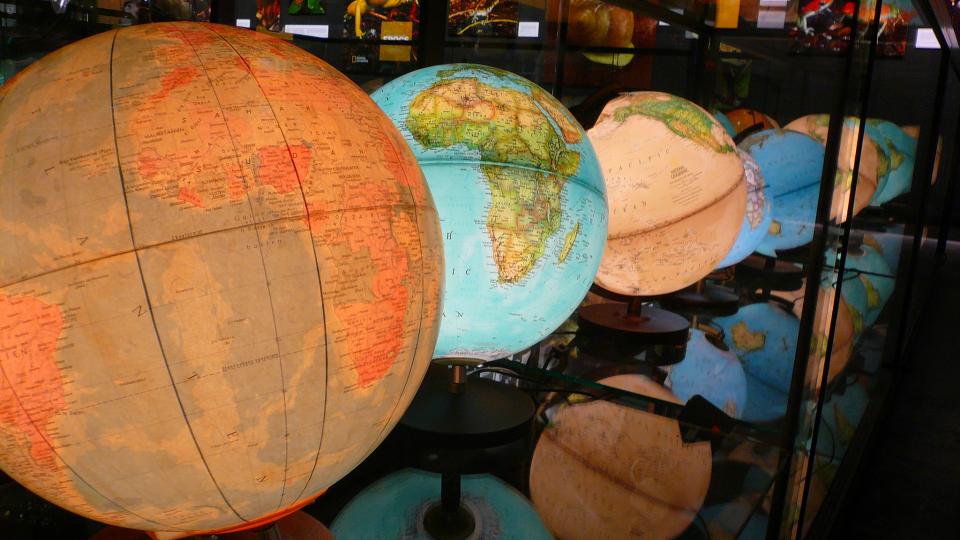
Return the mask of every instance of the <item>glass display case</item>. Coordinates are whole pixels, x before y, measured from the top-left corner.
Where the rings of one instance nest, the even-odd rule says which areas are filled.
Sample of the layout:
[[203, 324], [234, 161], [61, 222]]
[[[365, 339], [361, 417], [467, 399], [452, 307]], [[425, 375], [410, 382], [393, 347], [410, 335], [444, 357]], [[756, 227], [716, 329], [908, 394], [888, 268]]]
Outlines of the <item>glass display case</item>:
[[[369, 94], [420, 68], [453, 63], [482, 64], [522, 76], [555, 97], [596, 141], [613, 112], [604, 108], [624, 93], [641, 97], [631, 106], [646, 107], [662, 93], [685, 100], [674, 109], [643, 108], [664, 133], [643, 128], [621, 135], [651, 162], [661, 158], [657, 144], [698, 145], [698, 126], [722, 126], [733, 146], [690, 150], [668, 166], [701, 171], [674, 182], [685, 195], [638, 207], [633, 193], [612, 195], [608, 168], [607, 208], [636, 221], [660, 217], [649, 229], [610, 238], [638, 237], [678, 269], [701, 255], [697, 239], [722, 229], [719, 218], [697, 217], [718, 202], [662, 217], [722, 182], [721, 155], [738, 149], [755, 161], [766, 190], [750, 189], [733, 233], [756, 228], [761, 238], [734, 261], [701, 271], [693, 283], [670, 282], [664, 289], [627, 293], [596, 284], [566, 321], [539, 343], [519, 353], [481, 362], [444, 358], [431, 367], [417, 400], [396, 429], [365, 461], [305, 509], [342, 537], [469, 537], [471, 531], [502, 537], [805, 538], [825, 535], [854, 476], [900, 369], [910, 361], [911, 339], [934, 283], [956, 192], [960, 89], [956, 36], [945, 6], [925, 0], [867, 0], [806, 4], [784, 1], [504, 0], [296, 0], [190, 3], [172, 15], [155, 2], [35, 2], [0, 0], [0, 80], [9, 78], [47, 52], [88, 35], [150, 20], [193, 19], [245, 27], [291, 41], [342, 71]], [[83, 537], [98, 528], [35, 500], [21, 502], [9, 488], [7, 507], [29, 510], [0, 517], [0, 525], [25, 537], [39, 530]], [[665, 229], [684, 222], [683, 234], [644, 240], [651, 230]], [[457, 419], [429, 415], [430, 407], [463, 413]], [[477, 398], [470, 411], [457, 409], [459, 395]], [[635, 328], [650, 321], [665, 325], [650, 331]], [[555, 240], [561, 261], [571, 252]]]

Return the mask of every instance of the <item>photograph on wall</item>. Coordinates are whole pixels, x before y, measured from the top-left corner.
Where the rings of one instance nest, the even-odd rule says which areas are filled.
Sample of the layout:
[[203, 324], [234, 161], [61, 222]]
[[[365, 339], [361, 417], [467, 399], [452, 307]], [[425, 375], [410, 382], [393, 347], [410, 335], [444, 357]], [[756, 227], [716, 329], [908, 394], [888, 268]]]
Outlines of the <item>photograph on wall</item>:
[[883, 2], [881, 7], [877, 43], [879, 55], [885, 57], [905, 57], [907, 41], [907, 28], [918, 23], [918, 16], [910, 0], [892, 0]]
[[326, 4], [325, 0], [290, 0], [287, 13], [291, 15], [322, 15], [326, 14]]
[[807, 2], [801, 0], [796, 25], [790, 30], [791, 44], [791, 52], [798, 53], [832, 53], [841, 54], [846, 52], [853, 36], [853, 30], [855, 22], [855, 3], [847, 0], [814, 0]]
[[519, 0], [449, 0], [447, 25], [448, 35], [452, 37], [487, 37], [516, 38], [518, 34], [520, 11]]
[[280, 5], [279, 0], [257, 0], [257, 6], [256, 17], [258, 22], [257, 28], [272, 32], [278, 32], [281, 30], [280, 17]]
[[[419, 10], [420, 12], [419, 0], [354, 0], [347, 5], [343, 15], [343, 37], [367, 40], [391, 40], [416, 39], [418, 30]], [[389, 23], [405, 23], [409, 28], [409, 38], [397, 35], [396, 27]]]

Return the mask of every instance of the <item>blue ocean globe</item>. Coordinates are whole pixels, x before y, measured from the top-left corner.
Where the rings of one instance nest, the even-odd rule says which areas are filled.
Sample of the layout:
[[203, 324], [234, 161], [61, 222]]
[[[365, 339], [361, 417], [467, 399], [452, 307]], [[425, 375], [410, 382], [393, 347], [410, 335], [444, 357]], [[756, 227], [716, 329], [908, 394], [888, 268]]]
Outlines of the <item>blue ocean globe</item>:
[[770, 129], [755, 133], [747, 137], [738, 145], [758, 163], [766, 188], [765, 194], [772, 202], [772, 218], [766, 237], [756, 249], [765, 255], [775, 256], [777, 250], [786, 250], [803, 245], [812, 240], [824, 155], [824, 147], [811, 137], [803, 133]]
[[[841, 294], [853, 312], [854, 333], [858, 336], [867, 328], [875, 323], [893, 292], [896, 278], [894, 271], [889, 267], [886, 260], [878, 250], [866, 242], [858, 248], [850, 250], [847, 254]], [[831, 256], [830, 260], [836, 260]]]
[[532, 82], [503, 70], [475, 64], [452, 64], [423, 68], [391, 81], [371, 96], [392, 120], [412, 148], [424, 173], [440, 217], [446, 265], [445, 287], [440, 335], [434, 357], [457, 357], [485, 360], [500, 358], [525, 349], [551, 333], [573, 312], [590, 287], [602, 258], [607, 234], [607, 205], [603, 178], [595, 153], [583, 129], [558, 100]]
[[665, 383], [681, 401], [685, 402], [695, 395], [700, 395], [732, 417], [739, 419], [745, 408], [747, 399], [747, 383], [745, 373], [740, 361], [734, 353], [719, 347], [709, 341], [705, 333], [697, 328], [691, 331], [684, 358], [681, 362], [668, 367], [669, 374]]
[[720, 263], [716, 267], [723, 268], [735, 265], [740, 262], [755, 251], [766, 237], [773, 218], [771, 201], [766, 195], [765, 183], [758, 163], [745, 151], [738, 148], [738, 153], [744, 166], [744, 177], [747, 184], [747, 203], [745, 216], [738, 237], [728, 253]]
[[867, 119], [866, 124], [866, 134], [876, 143], [878, 151], [877, 175], [878, 184], [870, 203], [875, 206], [882, 204], [910, 190], [913, 174], [917, 140], [910, 136], [898, 125], [888, 121], [879, 119]]
[[742, 415], [742, 419], [753, 422], [762, 422], [774, 420], [784, 415], [791, 381], [799, 331], [799, 319], [776, 303], [766, 302], [751, 304], [743, 307], [734, 315], [713, 319], [723, 331], [730, 349], [742, 361], [747, 380], [747, 402]]

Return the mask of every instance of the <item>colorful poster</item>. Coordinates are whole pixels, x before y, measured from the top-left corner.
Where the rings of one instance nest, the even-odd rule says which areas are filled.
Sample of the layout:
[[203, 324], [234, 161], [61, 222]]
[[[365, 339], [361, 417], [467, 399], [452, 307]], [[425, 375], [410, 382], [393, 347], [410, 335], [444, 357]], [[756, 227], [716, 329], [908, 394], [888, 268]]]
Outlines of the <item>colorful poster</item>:
[[290, 0], [288, 10], [288, 14], [293, 15], [322, 15], [326, 14], [326, 2], [323, 0]]
[[881, 10], [877, 42], [879, 55], [886, 57], [903, 57], [906, 51], [907, 35], [907, 27], [916, 24], [917, 14], [910, 0], [884, 1]]
[[511, 38], [516, 38], [518, 34], [519, 16], [519, 0], [450, 0], [447, 27], [449, 37], [477, 37], [481, 36]]
[[856, 5], [853, 1], [841, 0], [813, 0], [808, 2], [801, 2], [796, 25], [789, 33], [792, 40], [791, 51], [797, 53], [815, 52], [834, 53], [844, 53], [848, 49], [853, 33]]
[[347, 7], [343, 16], [343, 37], [369, 40], [392, 39], [398, 39], [394, 33], [392, 38], [384, 36], [388, 33], [384, 27], [385, 23], [398, 22], [410, 23], [410, 39], [415, 39], [418, 30], [419, 8], [419, 0], [353, 0]]
[[256, 17], [258, 21], [258, 28], [273, 32], [278, 32], [281, 30], [280, 19], [280, 5], [279, 0], [257, 0], [257, 6]]

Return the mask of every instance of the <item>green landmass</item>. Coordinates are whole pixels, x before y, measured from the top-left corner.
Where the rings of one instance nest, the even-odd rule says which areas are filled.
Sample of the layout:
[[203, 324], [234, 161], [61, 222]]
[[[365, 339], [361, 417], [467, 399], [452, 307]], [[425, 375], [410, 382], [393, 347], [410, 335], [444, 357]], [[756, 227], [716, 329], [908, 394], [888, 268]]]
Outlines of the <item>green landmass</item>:
[[[888, 175], [891, 169], [891, 160], [886, 151], [879, 145], [877, 145], [877, 153], [878, 157], [877, 168], [877, 179], [883, 179]], [[887, 147], [887, 151], [892, 148]]]
[[712, 131], [715, 122], [709, 115], [695, 106], [684, 101], [673, 99], [662, 100], [658, 99], [650, 99], [623, 106], [614, 110], [613, 117], [617, 122], [623, 122], [631, 116], [638, 115], [649, 117], [661, 122], [677, 135], [685, 139], [690, 140], [718, 153], [727, 153], [736, 151], [734, 146], [714, 139]]
[[561, 194], [567, 178], [579, 169], [580, 154], [568, 148], [559, 129], [553, 125], [533, 97], [521, 91], [487, 85], [474, 78], [455, 78], [439, 81], [418, 94], [411, 103], [405, 123], [414, 137], [425, 149], [444, 148], [461, 144], [480, 153], [481, 171], [491, 190], [492, 202], [487, 217], [487, 229], [493, 245], [493, 254], [501, 283], [516, 283], [528, 274], [544, 254], [548, 239], [559, 230], [562, 215]]
[[766, 334], [761, 331], [754, 332], [749, 329], [744, 321], [736, 323], [732, 328], [732, 340], [737, 348], [744, 352], [750, 352], [762, 349], [765, 345]]
[[580, 222], [578, 221], [570, 231], [566, 234], [563, 245], [558, 256], [558, 263], [563, 263], [568, 256], [577, 238], [580, 228]]
[[871, 309], [876, 309], [880, 304], [880, 295], [876, 288], [865, 275], [859, 275], [858, 277], [866, 290], [867, 300], [867, 306]]

